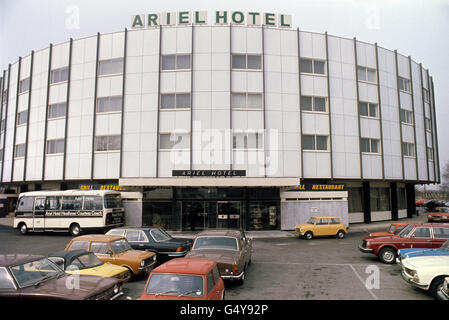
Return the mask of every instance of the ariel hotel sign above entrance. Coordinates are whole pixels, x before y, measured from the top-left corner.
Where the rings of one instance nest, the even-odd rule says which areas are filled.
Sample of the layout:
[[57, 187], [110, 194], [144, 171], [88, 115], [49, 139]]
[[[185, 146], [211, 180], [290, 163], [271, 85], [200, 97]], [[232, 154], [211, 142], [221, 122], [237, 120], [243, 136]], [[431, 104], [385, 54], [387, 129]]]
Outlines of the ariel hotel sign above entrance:
[[[263, 25], [268, 26], [284, 28], [292, 28], [292, 19], [291, 15], [270, 13], [251, 12], [231, 11], [215, 11], [213, 16], [214, 24], [217, 25], [226, 25], [231, 24], [236, 25], [259, 26]], [[131, 27], [134, 29], [156, 27], [162, 25], [188, 25], [192, 24], [197, 25], [203, 25], [208, 23], [208, 11], [196, 11], [192, 12], [186, 11], [181, 11], [179, 12], [169, 12], [145, 14], [141, 14], [132, 16]]]

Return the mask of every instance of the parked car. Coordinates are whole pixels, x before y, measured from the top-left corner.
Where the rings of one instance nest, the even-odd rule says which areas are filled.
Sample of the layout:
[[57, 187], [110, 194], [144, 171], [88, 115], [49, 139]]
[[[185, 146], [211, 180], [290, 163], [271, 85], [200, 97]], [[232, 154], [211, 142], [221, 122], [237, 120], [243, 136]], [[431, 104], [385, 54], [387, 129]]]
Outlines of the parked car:
[[236, 281], [240, 284], [244, 284], [246, 270], [251, 263], [252, 247], [252, 243], [251, 239], [247, 238], [244, 231], [228, 229], [221, 230], [216, 229], [200, 232], [196, 237], [191, 250], [187, 253], [186, 258], [204, 258], [214, 260], [218, 263], [218, 267], [221, 277], [225, 280]]
[[127, 241], [125, 237], [102, 235], [85, 235], [73, 238], [65, 248], [66, 251], [80, 249], [91, 251], [103, 262], [126, 267], [131, 273], [131, 277], [150, 272], [153, 267], [156, 263], [156, 254], [153, 252], [149, 252], [138, 250], [133, 250]]
[[449, 208], [447, 207], [438, 207], [427, 213], [427, 216], [428, 222], [449, 222]]
[[[106, 278], [95, 276], [82, 274], [77, 277], [75, 286], [75, 280], [69, 279], [72, 275], [66, 273], [55, 264], [47, 258], [43, 256], [24, 254], [0, 254], [0, 298], [51, 300], [102, 300], [115, 299], [123, 294], [120, 281], [114, 278]], [[66, 284], [74, 284], [71, 286]]]
[[397, 252], [399, 249], [410, 248], [439, 248], [447, 239], [447, 235], [449, 232], [449, 224], [436, 224], [423, 223], [419, 224], [408, 224], [399, 234], [381, 237], [364, 237], [361, 245], [359, 245], [359, 250], [364, 253], [369, 253], [377, 255], [381, 262], [390, 264], [395, 263], [397, 256]]
[[49, 255], [48, 258], [64, 271], [71, 274], [84, 274], [105, 277], [112, 277], [120, 280], [122, 284], [129, 280], [131, 276], [130, 272], [127, 268], [118, 266], [110, 263], [105, 263], [96, 257], [94, 253], [81, 249], [79, 250], [61, 251]]
[[390, 226], [388, 230], [389, 231], [381, 232], [373, 232], [369, 234], [370, 237], [387, 236], [395, 234], [398, 234], [403, 228], [409, 224], [410, 223], [404, 222], [393, 222]]
[[142, 294], [139, 300], [154, 300], [158, 299], [167, 300], [223, 300], [225, 295], [225, 287], [217, 266], [217, 262], [209, 259], [193, 258], [177, 258], [167, 262], [154, 269], [150, 274]]
[[443, 285], [438, 293], [438, 297], [442, 300], [449, 300], [449, 277], [446, 277], [443, 283]]
[[[402, 249], [398, 250], [398, 255], [397, 262], [400, 263], [403, 259], [416, 257], [423, 256], [433, 256], [448, 255], [449, 257], [449, 240], [446, 240], [440, 248], [434, 249], [411, 248], [407, 249]], [[448, 237], [449, 239], [449, 235], [448, 233]]]
[[157, 253], [158, 260], [159, 262], [168, 260], [175, 257], [181, 257], [185, 256], [192, 245], [193, 241], [192, 239], [178, 238], [174, 238], [162, 229], [158, 228], [125, 228], [118, 228], [112, 229], [106, 233], [107, 235], [124, 236], [133, 249], [151, 251]]
[[308, 240], [310, 240], [316, 236], [336, 236], [340, 239], [344, 238], [347, 232], [347, 228], [341, 221], [339, 217], [329, 216], [313, 216], [304, 224], [300, 224], [296, 225], [295, 229], [295, 233], [297, 237], [303, 237]]
[[444, 279], [449, 276], [449, 256], [426, 256], [422, 257], [417, 257], [406, 259], [402, 261], [402, 278], [407, 282], [423, 290], [427, 291], [436, 298], [438, 297], [438, 293], [441, 289], [443, 287]]

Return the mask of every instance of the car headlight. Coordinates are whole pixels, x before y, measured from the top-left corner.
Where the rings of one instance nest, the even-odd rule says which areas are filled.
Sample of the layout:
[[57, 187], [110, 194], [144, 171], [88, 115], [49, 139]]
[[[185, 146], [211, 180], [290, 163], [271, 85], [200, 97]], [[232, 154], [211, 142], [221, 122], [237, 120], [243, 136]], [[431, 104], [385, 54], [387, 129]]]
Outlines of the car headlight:
[[156, 255], [153, 256], [153, 261], [157, 260], [156, 259]]
[[370, 243], [368, 240], [366, 243], [366, 248], [369, 248], [370, 247]]
[[145, 260], [142, 260], [140, 265], [141, 265], [142, 268], [145, 264]]

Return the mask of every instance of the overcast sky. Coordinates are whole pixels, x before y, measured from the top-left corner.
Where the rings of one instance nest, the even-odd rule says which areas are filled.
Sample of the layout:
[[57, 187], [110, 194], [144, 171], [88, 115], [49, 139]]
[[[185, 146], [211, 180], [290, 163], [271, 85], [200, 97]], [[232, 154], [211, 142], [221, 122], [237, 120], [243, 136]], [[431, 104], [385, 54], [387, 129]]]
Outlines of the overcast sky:
[[213, 1], [209, 0], [53, 0], [0, 0], [0, 70], [6, 69], [9, 63], [17, 61], [19, 56], [26, 56], [33, 50], [38, 50], [46, 47], [51, 43], [55, 44], [68, 41], [71, 37], [75, 39], [94, 35], [98, 32], [107, 33], [130, 28], [131, 16], [135, 14], [188, 10], [187, 11], [203, 10], [209, 12], [209, 24], [212, 24], [212, 14], [215, 10], [269, 12], [291, 14], [293, 27], [306, 31], [327, 32], [334, 35], [351, 38], [355, 37], [359, 40], [375, 44], [392, 50], [396, 49], [401, 53], [423, 64], [423, 68], [429, 68], [434, 80], [435, 89], [440, 160], [441, 168], [449, 161], [449, 126], [446, 122], [449, 118], [449, 62], [449, 0], [270, 0], [245, 1], [241, 0]]

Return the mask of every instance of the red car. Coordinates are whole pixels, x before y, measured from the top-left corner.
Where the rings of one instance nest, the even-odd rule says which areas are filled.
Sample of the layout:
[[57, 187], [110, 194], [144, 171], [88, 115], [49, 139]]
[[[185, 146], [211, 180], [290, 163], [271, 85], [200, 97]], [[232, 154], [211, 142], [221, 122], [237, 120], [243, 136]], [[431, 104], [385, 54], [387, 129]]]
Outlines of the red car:
[[393, 222], [390, 226], [388, 230], [389, 231], [381, 232], [374, 232], [369, 234], [370, 237], [389, 236], [389, 235], [398, 234], [403, 228], [409, 224], [408, 222]]
[[223, 280], [220, 276], [216, 262], [212, 260], [200, 258], [178, 258], [169, 261], [154, 269], [150, 274], [142, 294], [139, 300], [223, 300], [225, 295], [225, 289]]
[[436, 207], [436, 208], [431, 211], [432, 212], [427, 213], [428, 222], [449, 222], [449, 207]]
[[358, 249], [364, 253], [371, 253], [377, 255], [380, 260], [385, 263], [391, 264], [395, 262], [397, 257], [397, 252], [399, 249], [410, 248], [439, 248], [449, 237], [449, 224], [435, 224], [423, 223], [419, 224], [408, 224], [399, 234], [380, 237], [364, 237], [362, 243]]

